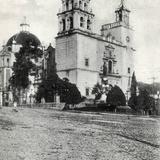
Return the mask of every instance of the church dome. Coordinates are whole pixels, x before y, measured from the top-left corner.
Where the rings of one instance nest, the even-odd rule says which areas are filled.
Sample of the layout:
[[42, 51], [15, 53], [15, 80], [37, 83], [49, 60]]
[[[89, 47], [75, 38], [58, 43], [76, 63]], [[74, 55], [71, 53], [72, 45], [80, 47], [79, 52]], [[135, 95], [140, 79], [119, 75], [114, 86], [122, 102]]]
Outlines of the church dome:
[[39, 39], [33, 34], [27, 31], [22, 31], [12, 36], [8, 41], [6, 45], [8, 46], [12, 46], [13, 42], [15, 41], [16, 44], [21, 45], [26, 45], [24, 44], [29, 43], [34, 46], [39, 46], [41, 43]]

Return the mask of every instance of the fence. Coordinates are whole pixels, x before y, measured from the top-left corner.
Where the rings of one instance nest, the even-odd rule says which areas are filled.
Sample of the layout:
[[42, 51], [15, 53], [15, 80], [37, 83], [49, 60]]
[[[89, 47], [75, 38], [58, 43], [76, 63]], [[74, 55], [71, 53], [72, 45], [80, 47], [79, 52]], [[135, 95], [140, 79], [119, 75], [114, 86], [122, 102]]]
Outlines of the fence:
[[41, 108], [52, 109], [59, 110], [63, 110], [65, 106], [65, 103], [43, 103], [45, 104], [41, 103], [36, 103], [38, 104], [26, 104], [18, 105], [18, 107], [27, 108]]

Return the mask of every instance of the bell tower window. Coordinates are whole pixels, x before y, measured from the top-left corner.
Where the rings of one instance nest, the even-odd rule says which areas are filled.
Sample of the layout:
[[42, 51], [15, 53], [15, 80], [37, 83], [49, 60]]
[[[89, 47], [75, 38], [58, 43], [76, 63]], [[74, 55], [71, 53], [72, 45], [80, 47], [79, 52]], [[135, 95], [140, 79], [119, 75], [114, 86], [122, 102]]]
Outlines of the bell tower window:
[[84, 27], [84, 18], [82, 17], [80, 17], [80, 27]]
[[89, 67], [89, 59], [87, 58], [85, 58], [85, 66], [88, 67]]
[[131, 72], [131, 68], [129, 66], [128, 68], [128, 74], [132, 73]]
[[88, 4], [84, 3], [84, 10], [87, 11], [87, 5]]
[[91, 30], [90, 26], [91, 22], [88, 18], [87, 23], [87, 29], [90, 30]]
[[67, 0], [66, 5], [66, 11], [69, 10], [69, 4]]
[[82, 1], [79, 1], [79, 8], [82, 9]]
[[122, 13], [123, 12], [119, 11], [119, 21], [122, 21]]
[[63, 29], [64, 32], [66, 30], [66, 26], [65, 19], [62, 19]]
[[73, 29], [73, 17], [70, 17], [70, 29]]
[[80, 32], [89, 32], [92, 30], [93, 20], [93, 19], [95, 15], [90, 11], [90, 0], [61, 0], [62, 2], [62, 10], [61, 8], [58, 14], [57, 13], [58, 18], [59, 26], [58, 24], [59, 30], [58, 35], [69, 34], [70, 32], [65, 33], [67, 32], [64, 31], [73, 31], [73, 29], [78, 29], [82, 31]]

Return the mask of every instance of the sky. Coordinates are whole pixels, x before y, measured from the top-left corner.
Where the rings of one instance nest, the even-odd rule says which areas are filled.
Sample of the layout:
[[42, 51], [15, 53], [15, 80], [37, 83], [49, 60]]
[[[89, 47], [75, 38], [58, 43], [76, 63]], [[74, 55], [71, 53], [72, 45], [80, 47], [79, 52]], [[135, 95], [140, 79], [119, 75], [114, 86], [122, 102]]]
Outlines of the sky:
[[[136, 53], [135, 58], [135, 69], [137, 80], [150, 83], [152, 82], [152, 77], [156, 77], [156, 82], [160, 82], [160, 53], [159, 49], [160, 45], [160, 0], [125, 0], [125, 6], [131, 11], [130, 20], [131, 27], [132, 25], [134, 29], [134, 37]], [[3, 45], [14, 34], [20, 31], [19, 24], [23, 22], [23, 17], [26, 16], [27, 17], [27, 21], [30, 25], [30, 32], [35, 34], [41, 41], [44, 45], [51, 43], [55, 46], [55, 37], [58, 31], [58, 23], [57, 14], [61, 6], [61, 0], [4, 0], [0, 0], [1, 7], [0, 12], [0, 45]], [[114, 11], [120, 5], [120, 0], [91, 0], [91, 4], [92, 10], [95, 15], [94, 31], [100, 34], [100, 29], [102, 24], [112, 23], [115, 19], [115, 15]]]

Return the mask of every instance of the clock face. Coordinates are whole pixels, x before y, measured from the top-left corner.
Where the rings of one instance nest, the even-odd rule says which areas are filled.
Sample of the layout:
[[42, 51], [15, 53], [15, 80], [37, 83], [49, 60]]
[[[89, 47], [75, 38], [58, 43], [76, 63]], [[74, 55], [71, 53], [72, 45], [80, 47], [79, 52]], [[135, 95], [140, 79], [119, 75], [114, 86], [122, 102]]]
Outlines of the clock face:
[[130, 37], [128, 35], [126, 38], [127, 43], [128, 42], [130, 42]]

